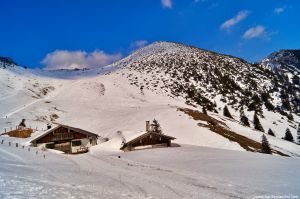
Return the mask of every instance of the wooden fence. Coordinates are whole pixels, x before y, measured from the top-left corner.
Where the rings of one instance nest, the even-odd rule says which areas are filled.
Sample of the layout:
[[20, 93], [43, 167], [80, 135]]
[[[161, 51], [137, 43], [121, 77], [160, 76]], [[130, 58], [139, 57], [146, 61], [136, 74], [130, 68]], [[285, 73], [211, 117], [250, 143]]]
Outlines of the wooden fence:
[[41, 157], [45, 159], [46, 159], [46, 155], [45, 150], [41, 150], [38, 148], [33, 147], [29, 146], [21, 145], [20, 143], [9, 141], [10, 140], [1, 139], [0, 144], [0, 148], [2, 144], [3, 145], [7, 144], [10, 147], [14, 147], [19, 148], [23, 150], [28, 150], [26, 151], [34, 153], [37, 155], [35, 156]]

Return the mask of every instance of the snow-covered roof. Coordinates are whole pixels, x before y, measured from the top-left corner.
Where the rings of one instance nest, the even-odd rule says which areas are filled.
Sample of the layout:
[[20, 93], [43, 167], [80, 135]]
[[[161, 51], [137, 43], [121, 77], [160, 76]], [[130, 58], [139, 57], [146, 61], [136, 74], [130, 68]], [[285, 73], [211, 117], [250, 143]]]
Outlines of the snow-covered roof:
[[129, 141], [127, 142], [126, 143], [121, 149], [125, 147], [126, 147], [126, 145], [133, 143], [145, 137], [146, 137], [151, 134], [153, 135], [157, 135], [163, 137], [167, 139], [173, 140], [177, 138], [174, 138], [174, 137], [159, 133], [153, 132], [154, 131], [151, 131], [147, 132], [141, 132], [141, 134], [139, 135], [134, 135], [136, 136]]
[[57, 124], [57, 126], [48, 130], [36, 137], [32, 140], [30, 141], [31, 143], [47, 135], [57, 129], [61, 127], [67, 128], [73, 130], [73, 131], [88, 135], [93, 136], [99, 137], [99, 135], [93, 133], [79, 128], [69, 126], [61, 124]]

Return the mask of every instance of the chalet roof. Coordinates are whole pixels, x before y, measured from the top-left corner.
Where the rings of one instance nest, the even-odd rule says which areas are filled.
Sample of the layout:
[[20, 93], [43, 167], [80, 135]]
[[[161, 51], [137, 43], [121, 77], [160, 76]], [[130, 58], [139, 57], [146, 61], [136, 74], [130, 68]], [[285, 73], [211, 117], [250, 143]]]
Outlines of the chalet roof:
[[44, 137], [55, 130], [62, 127], [67, 128], [76, 132], [81, 133], [86, 135], [99, 137], [99, 135], [93, 133], [79, 128], [73, 127], [67, 125], [59, 124], [57, 122], [57, 126], [46, 131], [37, 137], [30, 141], [31, 143]]
[[140, 135], [125, 143], [123, 147], [120, 148], [122, 149], [126, 147], [126, 146], [138, 141], [143, 138], [146, 137], [151, 134], [151, 135], [155, 135], [163, 137], [167, 139], [172, 140], [177, 139], [175, 138], [174, 137], [159, 133], [156, 133], [152, 131], [148, 131], [150, 132], [146, 132], [141, 135]]

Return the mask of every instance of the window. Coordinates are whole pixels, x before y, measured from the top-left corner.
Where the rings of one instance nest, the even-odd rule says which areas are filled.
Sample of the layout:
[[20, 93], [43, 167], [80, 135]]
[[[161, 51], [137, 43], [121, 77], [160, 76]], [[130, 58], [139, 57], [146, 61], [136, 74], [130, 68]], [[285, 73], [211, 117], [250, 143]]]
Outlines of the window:
[[54, 143], [47, 143], [46, 145], [45, 143], [45, 148], [52, 149], [56, 148], [55, 147]]
[[82, 144], [81, 140], [74, 140], [76, 141], [72, 141], [72, 146], [81, 146]]

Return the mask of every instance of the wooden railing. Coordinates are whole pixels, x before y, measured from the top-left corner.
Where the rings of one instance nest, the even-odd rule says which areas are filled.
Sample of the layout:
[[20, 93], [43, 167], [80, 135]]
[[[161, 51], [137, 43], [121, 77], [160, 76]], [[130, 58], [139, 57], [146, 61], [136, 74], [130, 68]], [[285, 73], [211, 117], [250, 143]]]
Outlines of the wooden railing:
[[61, 133], [57, 134], [58, 133], [54, 134], [52, 139], [50, 140], [53, 141], [57, 141], [64, 140], [73, 139], [74, 135], [73, 137], [73, 133]]

